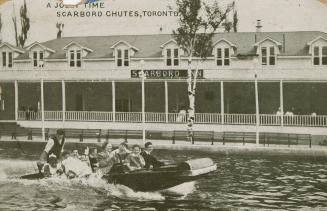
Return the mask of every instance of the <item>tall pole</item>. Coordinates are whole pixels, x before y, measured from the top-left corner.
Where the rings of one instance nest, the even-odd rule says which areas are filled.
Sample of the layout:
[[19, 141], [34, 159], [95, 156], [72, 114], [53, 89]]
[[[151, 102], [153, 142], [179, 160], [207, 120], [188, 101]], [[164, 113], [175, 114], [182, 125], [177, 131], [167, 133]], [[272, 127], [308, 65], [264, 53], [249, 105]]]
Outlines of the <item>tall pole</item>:
[[224, 83], [222, 80], [220, 83], [220, 89], [221, 93], [220, 98], [221, 96], [220, 100], [221, 106], [221, 124], [223, 125], [225, 123], [224, 118]]
[[165, 83], [165, 118], [167, 124], [168, 122], [168, 83], [166, 79], [164, 85]]
[[143, 144], [145, 144], [145, 81], [144, 64], [144, 60], [141, 60], [141, 76], [142, 82], [141, 80], [142, 84], [142, 134]]
[[116, 97], [115, 92], [116, 94], [115, 89], [115, 81], [112, 81], [112, 108], [113, 122], [115, 122], [116, 118], [115, 119], [116, 115], [116, 102], [115, 104], [116, 100]]
[[44, 82], [42, 78], [41, 81], [41, 113], [42, 129], [42, 140], [45, 140], [45, 125], [44, 110]]
[[66, 95], [65, 82], [63, 79], [61, 83], [62, 85], [62, 115], [63, 127], [66, 119], [66, 114], [65, 116], [66, 110]]
[[15, 121], [19, 120], [18, 119], [18, 84], [17, 80], [15, 80], [14, 85], [15, 99]]
[[280, 80], [280, 105], [281, 117], [280, 115], [281, 121], [281, 127], [285, 126], [284, 125], [284, 111], [283, 96], [283, 82], [284, 81]]
[[256, 111], [256, 144], [258, 147], [259, 143], [259, 127], [260, 123], [259, 108], [258, 90], [258, 85], [257, 74], [255, 74], [255, 95]]

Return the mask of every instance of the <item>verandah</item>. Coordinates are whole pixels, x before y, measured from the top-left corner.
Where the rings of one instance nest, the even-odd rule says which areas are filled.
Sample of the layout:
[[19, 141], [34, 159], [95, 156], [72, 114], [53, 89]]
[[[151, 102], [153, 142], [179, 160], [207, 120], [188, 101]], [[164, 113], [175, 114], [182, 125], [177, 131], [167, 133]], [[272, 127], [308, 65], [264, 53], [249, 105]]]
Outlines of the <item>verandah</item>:
[[[142, 122], [142, 106], [144, 106], [144, 122], [185, 123], [187, 118], [187, 103], [186, 82], [182, 81], [149, 81], [145, 82], [144, 105], [142, 105], [142, 90], [140, 81], [129, 82], [119, 81], [95, 82], [81, 82], [63, 81], [59, 82], [44, 81], [40, 82], [15, 82], [14, 86], [5, 85], [1, 84], [5, 106], [9, 113], [14, 112], [15, 120], [74, 121], [106, 121], [129, 122]], [[327, 110], [326, 93], [327, 87], [326, 83], [312, 82], [285, 82], [281, 81], [267, 82], [259, 81], [259, 101], [260, 115], [259, 122], [262, 125], [327, 126]], [[252, 125], [256, 124], [254, 89], [254, 81], [239, 82], [231, 81], [203, 81], [198, 84], [195, 122], [211, 124], [244, 124]], [[9, 99], [8, 89], [14, 91], [15, 100]], [[287, 111], [292, 111], [293, 115], [283, 115]], [[276, 114], [280, 106], [281, 112]]]

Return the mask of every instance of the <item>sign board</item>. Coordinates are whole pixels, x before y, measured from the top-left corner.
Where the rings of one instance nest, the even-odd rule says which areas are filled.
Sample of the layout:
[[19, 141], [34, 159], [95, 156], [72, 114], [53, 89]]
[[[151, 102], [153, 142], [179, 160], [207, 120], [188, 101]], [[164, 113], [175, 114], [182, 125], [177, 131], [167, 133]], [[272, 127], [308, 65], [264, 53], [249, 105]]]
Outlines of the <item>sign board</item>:
[[[158, 70], [144, 70], [145, 75], [147, 79], [174, 79], [187, 78], [187, 70], [185, 69], [170, 69], [172, 70], [164, 69], [160, 69]], [[131, 78], [140, 78], [141, 76], [141, 70], [131, 70]], [[199, 69], [201, 70], [198, 70], [198, 78], [204, 78], [203, 69]], [[194, 70], [193, 70], [194, 72], [196, 71]]]

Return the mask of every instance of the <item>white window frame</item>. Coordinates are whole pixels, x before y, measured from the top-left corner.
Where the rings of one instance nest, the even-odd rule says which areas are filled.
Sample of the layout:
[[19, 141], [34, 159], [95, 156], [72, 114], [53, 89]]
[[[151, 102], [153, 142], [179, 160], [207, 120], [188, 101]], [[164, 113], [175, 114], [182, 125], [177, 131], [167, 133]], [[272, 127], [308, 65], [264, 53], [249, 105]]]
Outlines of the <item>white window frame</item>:
[[[14, 63], [13, 62], [14, 53], [11, 51], [2, 51], [1, 56], [1, 60], [2, 62], [1, 67], [6, 68], [12, 68]], [[3, 55], [5, 55], [5, 60], [4, 62]], [[9, 55], [11, 55], [11, 59], [9, 59]]]
[[[228, 46], [227, 48], [225, 47], [219, 47], [221, 48], [216, 48], [216, 56], [215, 60], [216, 66], [222, 67], [223, 66], [230, 66], [231, 64], [231, 50]], [[218, 53], [219, 49], [221, 53], [221, 57], [218, 57]], [[226, 57], [226, 52], [224, 51], [228, 50], [228, 57]], [[221, 61], [221, 64], [218, 64], [218, 61]], [[227, 60], [228, 62], [228, 63], [226, 62]]]
[[[68, 59], [69, 67], [74, 68], [81, 68], [82, 66], [82, 50], [69, 50], [68, 53]], [[80, 58], [77, 58], [78, 54], [79, 52]], [[74, 55], [73, 56], [73, 57], [70, 56]]]
[[[261, 46], [260, 49], [260, 57], [261, 65], [266, 66], [276, 66], [277, 62], [277, 54], [275, 46]], [[262, 53], [263, 49], [266, 49], [266, 53], [265, 58], [266, 58], [266, 62], [264, 65], [263, 60], [264, 57]], [[274, 53], [275, 54], [271, 54], [271, 49], [273, 49]], [[271, 58], [275, 59], [274, 60], [273, 64], [272, 65]]]
[[[127, 48], [119, 48], [115, 50], [115, 61], [116, 67], [120, 68], [123, 67], [129, 67], [130, 65], [130, 50]], [[118, 57], [118, 52], [120, 51], [121, 53], [121, 57]], [[119, 66], [118, 61], [121, 60], [121, 64]], [[126, 54], [127, 52], [127, 56]]]
[[[32, 51], [32, 64], [34, 68], [43, 68], [44, 66], [44, 58], [45, 52], [43, 51]], [[42, 59], [41, 57], [42, 54]], [[36, 54], [36, 58], [35, 56]]]
[[[171, 67], [178, 67], [180, 64], [180, 52], [179, 48], [166, 48], [165, 51], [165, 62], [166, 66]], [[170, 56], [168, 56], [168, 51], [170, 51]], [[168, 64], [168, 60], [170, 60], [170, 64]], [[177, 57], [175, 53], [175, 52], [177, 52]]]
[[[323, 48], [327, 48], [327, 46], [319, 46], [317, 45], [312, 47], [312, 65], [317, 66], [326, 66], [327, 64], [327, 54], [323, 55]], [[315, 58], [318, 58], [319, 61], [318, 64], [315, 64]], [[318, 48], [318, 55], [315, 54], [315, 49]], [[324, 65], [323, 62], [324, 57], [326, 59], [326, 63]]]

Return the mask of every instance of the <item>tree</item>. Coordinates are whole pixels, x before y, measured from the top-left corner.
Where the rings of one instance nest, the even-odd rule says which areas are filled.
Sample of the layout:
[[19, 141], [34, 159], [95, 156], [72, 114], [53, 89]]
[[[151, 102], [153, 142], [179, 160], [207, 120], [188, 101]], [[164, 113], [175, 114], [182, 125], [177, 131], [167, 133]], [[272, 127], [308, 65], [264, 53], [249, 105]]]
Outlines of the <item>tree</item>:
[[58, 29], [57, 35], [57, 39], [60, 39], [62, 37], [62, 33], [64, 26], [64, 24], [62, 23], [57, 22], [56, 24], [56, 28]]
[[233, 16], [233, 31], [235, 32], [239, 31], [237, 30], [238, 24], [238, 15], [236, 10], [235, 9]]
[[[179, 19], [178, 21], [179, 27], [173, 31], [173, 36], [179, 46], [185, 53], [188, 58], [188, 68], [187, 72], [188, 74], [187, 78], [189, 106], [188, 111], [188, 132], [189, 138], [193, 138], [193, 127], [195, 116], [195, 103], [196, 85], [198, 74], [198, 66], [199, 62], [203, 62], [207, 57], [207, 56], [212, 54], [212, 39], [219, 26], [226, 21], [227, 16], [234, 9], [234, 2], [226, 6], [228, 7], [222, 8], [216, 0], [210, 5], [199, 0], [176, 0], [177, 9], [176, 10], [179, 14]], [[193, 57], [197, 57], [197, 64], [195, 70], [192, 67]]]
[[[2, 30], [2, 17], [0, 12], [0, 34]], [[0, 41], [1, 43], [1, 39]]]
[[13, 15], [12, 19], [14, 26], [15, 38], [15, 42], [17, 47], [19, 46], [18, 39], [18, 35], [17, 24], [17, 20], [15, 12], [15, 8], [14, 1], [13, 2]]
[[26, 0], [24, 0], [24, 4], [21, 6], [20, 11], [21, 33], [22, 34], [18, 36], [19, 43], [20, 47], [22, 47], [23, 48], [27, 39], [27, 35], [30, 28], [30, 20], [27, 14], [27, 11]]

